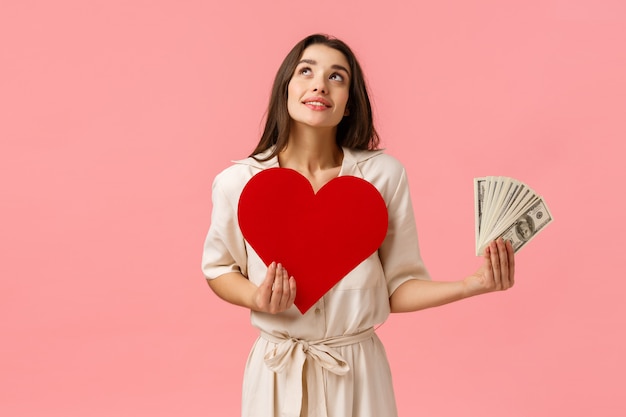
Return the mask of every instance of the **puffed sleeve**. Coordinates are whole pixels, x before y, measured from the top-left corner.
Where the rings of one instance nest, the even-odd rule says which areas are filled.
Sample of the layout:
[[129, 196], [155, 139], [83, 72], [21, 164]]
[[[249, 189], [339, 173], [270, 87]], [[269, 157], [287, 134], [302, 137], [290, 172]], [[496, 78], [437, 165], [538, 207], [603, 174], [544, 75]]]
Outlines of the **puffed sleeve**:
[[396, 188], [388, 204], [388, 211], [389, 221], [387, 235], [379, 250], [379, 255], [385, 274], [389, 296], [402, 284], [411, 279], [431, 280], [429, 274], [421, 258], [413, 209], [406, 173], [403, 167]]
[[230, 272], [239, 272], [247, 277], [247, 256], [244, 239], [237, 221], [237, 204], [241, 188], [230, 183], [227, 173], [222, 172], [214, 179], [212, 190], [212, 207], [211, 224], [205, 241], [202, 259], [202, 271], [207, 279], [213, 279]]

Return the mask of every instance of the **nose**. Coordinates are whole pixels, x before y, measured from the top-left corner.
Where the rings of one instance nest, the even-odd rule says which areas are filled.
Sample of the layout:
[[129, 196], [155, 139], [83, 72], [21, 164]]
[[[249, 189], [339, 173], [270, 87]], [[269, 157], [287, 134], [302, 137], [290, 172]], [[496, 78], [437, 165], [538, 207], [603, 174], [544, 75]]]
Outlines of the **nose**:
[[312, 81], [312, 88], [313, 92], [317, 92], [320, 93], [325, 94], [329, 91], [327, 86], [325, 77], [319, 76], [315, 77]]

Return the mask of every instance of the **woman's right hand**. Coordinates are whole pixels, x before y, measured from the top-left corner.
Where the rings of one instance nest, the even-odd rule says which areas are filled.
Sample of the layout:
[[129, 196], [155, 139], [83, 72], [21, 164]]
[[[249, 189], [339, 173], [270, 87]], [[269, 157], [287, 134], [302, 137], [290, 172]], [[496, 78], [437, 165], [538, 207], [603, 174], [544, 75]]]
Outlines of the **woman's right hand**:
[[268, 268], [265, 279], [255, 292], [254, 296], [255, 310], [272, 314], [280, 313], [290, 308], [293, 304], [296, 294], [296, 283], [294, 277], [289, 277], [285, 268], [279, 263], [272, 262]]

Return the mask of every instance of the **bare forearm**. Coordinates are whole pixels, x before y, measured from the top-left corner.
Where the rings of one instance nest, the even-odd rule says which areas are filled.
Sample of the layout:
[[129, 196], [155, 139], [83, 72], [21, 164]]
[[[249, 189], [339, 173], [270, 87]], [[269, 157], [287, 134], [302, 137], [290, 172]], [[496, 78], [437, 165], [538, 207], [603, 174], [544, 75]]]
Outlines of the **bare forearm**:
[[491, 242], [485, 251], [483, 265], [473, 274], [460, 281], [446, 282], [415, 280], [406, 281], [396, 289], [390, 298], [391, 312], [404, 312], [415, 311], [442, 305], [473, 296], [490, 292], [506, 290], [514, 285], [515, 262], [513, 248], [510, 242], [505, 242], [500, 238], [496, 241]]
[[248, 308], [254, 311], [265, 312], [273, 314], [279, 313], [291, 307], [295, 299], [296, 291], [296, 286], [295, 279], [289, 276], [286, 270], [281, 265], [274, 262], [268, 267], [265, 279], [258, 287], [240, 273], [235, 272], [227, 273], [216, 278], [208, 281], [210, 287], [219, 297], [230, 303]]
[[257, 288], [257, 287], [241, 274], [236, 272], [232, 272], [220, 276], [214, 279], [207, 280], [209, 285], [216, 295], [226, 301], [233, 304], [251, 309], [254, 309], [254, 294]]
[[470, 296], [467, 292], [466, 287], [463, 281], [444, 282], [440, 281], [409, 280], [396, 289], [390, 298], [391, 312], [405, 312], [416, 311], [446, 304], [457, 301]]

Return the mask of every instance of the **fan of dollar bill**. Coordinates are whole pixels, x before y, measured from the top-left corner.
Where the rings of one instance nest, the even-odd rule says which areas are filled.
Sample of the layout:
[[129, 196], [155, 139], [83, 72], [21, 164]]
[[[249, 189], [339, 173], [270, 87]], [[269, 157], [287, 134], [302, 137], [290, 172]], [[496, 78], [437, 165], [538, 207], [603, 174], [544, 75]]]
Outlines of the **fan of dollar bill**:
[[514, 251], [517, 252], [536, 236], [539, 232], [553, 220], [552, 216], [544, 200], [525, 184], [512, 178], [496, 176], [474, 178], [475, 209], [476, 256], [482, 255], [486, 247], [490, 242], [499, 237], [511, 241]]

